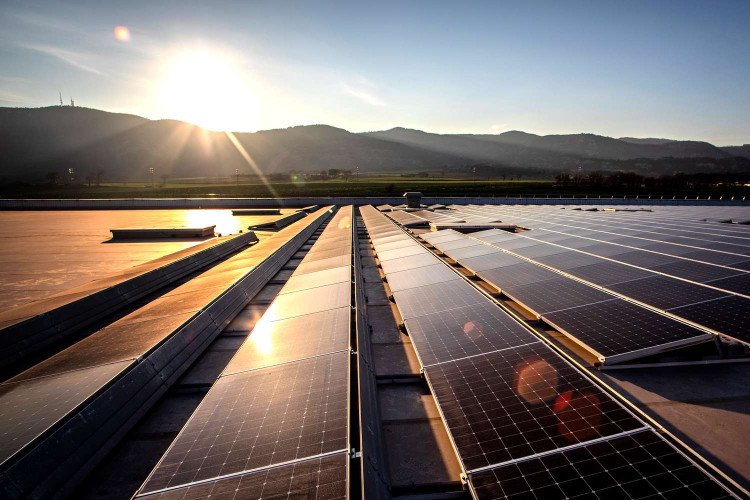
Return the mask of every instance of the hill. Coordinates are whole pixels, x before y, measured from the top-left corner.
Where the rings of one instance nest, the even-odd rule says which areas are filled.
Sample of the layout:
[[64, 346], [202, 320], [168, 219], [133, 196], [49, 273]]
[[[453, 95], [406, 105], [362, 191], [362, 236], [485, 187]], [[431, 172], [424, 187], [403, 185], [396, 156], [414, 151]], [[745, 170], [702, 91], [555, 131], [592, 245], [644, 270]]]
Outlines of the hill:
[[750, 144], [745, 144], [741, 146], [728, 146], [722, 147], [722, 150], [733, 156], [738, 156], [750, 159]]
[[[104, 177], [111, 180], [147, 179], [152, 167], [157, 177], [165, 174], [174, 177], [202, 177], [234, 175], [236, 168], [245, 173], [253, 173], [253, 169], [226, 133], [208, 131], [190, 124], [173, 120], [152, 120], [85, 108], [50, 107], [34, 109], [0, 108], [0, 132], [4, 139], [0, 145], [0, 176], [6, 180], [19, 179], [40, 180], [47, 172], [56, 171], [62, 176], [72, 167], [81, 177], [88, 172], [103, 171]], [[465, 164], [465, 159], [437, 152], [423, 150], [398, 143], [370, 138], [325, 125], [316, 125], [248, 133], [235, 133], [234, 137], [254, 163], [265, 174], [291, 171], [318, 171], [332, 168], [351, 169], [357, 166], [364, 171], [391, 170], [421, 170], [438, 166], [457, 166]]]
[[495, 135], [437, 134], [402, 128], [358, 134], [326, 125], [301, 126], [253, 133], [235, 133], [211, 132], [190, 124], [173, 120], [150, 120], [132, 115], [111, 113], [93, 109], [56, 106], [36, 109], [0, 108], [0, 179], [40, 181], [51, 170], [65, 177], [69, 168], [73, 168], [78, 179], [99, 172], [108, 180], [148, 179], [152, 167], [156, 176], [185, 177], [232, 176], [237, 168], [244, 173], [253, 173], [256, 169], [266, 174], [294, 171], [319, 171], [333, 168], [393, 172], [438, 171], [466, 173], [478, 167], [489, 176], [495, 174], [550, 176], [554, 172], [571, 169], [598, 170], [632, 170], [647, 173], [750, 171], [750, 160], [741, 157], [745, 147], [724, 150], [704, 142], [680, 141], [636, 143], [592, 134], [542, 136], [516, 131]]

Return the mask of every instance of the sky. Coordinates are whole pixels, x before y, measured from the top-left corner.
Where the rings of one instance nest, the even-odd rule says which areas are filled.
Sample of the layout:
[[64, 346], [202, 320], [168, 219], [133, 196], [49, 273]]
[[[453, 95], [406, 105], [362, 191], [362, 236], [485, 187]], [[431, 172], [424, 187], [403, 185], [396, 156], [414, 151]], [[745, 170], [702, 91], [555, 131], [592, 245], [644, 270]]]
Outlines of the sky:
[[159, 119], [181, 119], [214, 129], [248, 131], [323, 123], [356, 132], [386, 129], [399, 126], [441, 133], [500, 133], [511, 129], [546, 134], [591, 132], [604, 135], [704, 140], [720, 145], [750, 143], [750, 1], [722, 2], [557, 1], [305, 2], [204, 2], [176, 1], [80, 2], [3, 0], [0, 10], [0, 106], [34, 107], [58, 104], [58, 91], [68, 103], [72, 97], [77, 105]]

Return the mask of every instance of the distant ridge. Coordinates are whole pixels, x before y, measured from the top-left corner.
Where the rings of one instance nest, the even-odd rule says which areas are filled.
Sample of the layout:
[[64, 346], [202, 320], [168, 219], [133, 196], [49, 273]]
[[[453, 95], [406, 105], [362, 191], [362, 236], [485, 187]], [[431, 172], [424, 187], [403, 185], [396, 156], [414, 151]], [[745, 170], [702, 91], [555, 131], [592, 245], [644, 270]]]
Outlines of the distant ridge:
[[[750, 145], [719, 148], [706, 142], [657, 139], [612, 138], [593, 134], [537, 135], [515, 130], [499, 134], [436, 134], [402, 127], [358, 134], [327, 125], [320, 124], [254, 132], [233, 134], [263, 174], [294, 171], [312, 171], [359, 168], [362, 172], [466, 171], [472, 167], [482, 165], [486, 172], [547, 176], [559, 171], [581, 168], [587, 170], [628, 170], [655, 175], [682, 172], [750, 172]], [[184, 177], [232, 176], [237, 168], [249, 174], [253, 171], [225, 133], [207, 131], [197, 126], [174, 120], [150, 120], [137, 116], [69, 106], [56, 106], [43, 108], [0, 108], [0, 180], [22, 179], [39, 181], [50, 171], [62, 173], [73, 167], [81, 180], [87, 173], [101, 172], [107, 180], [148, 179], [151, 167], [157, 176]]]

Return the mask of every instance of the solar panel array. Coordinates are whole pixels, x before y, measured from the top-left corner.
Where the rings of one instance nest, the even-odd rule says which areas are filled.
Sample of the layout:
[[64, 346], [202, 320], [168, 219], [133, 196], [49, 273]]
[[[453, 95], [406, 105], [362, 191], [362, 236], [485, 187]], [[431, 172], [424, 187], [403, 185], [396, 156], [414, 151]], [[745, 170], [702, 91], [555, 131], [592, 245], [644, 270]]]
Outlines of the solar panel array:
[[351, 312], [352, 207], [344, 207], [336, 213], [286, 283], [143, 485], [138, 497], [195, 498], [208, 495], [220, 498], [252, 497], [265, 498], [312, 496], [319, 498], [345, 498], [347, 494], [349, 435], [349, 347]]
[[[710, 248], [731, 240], [734, 251], [750, 252], [750, 231], [738, 229], [745, 237], [687, 231], [691, 238], [676, 235], [685, 234], [690, 225], [684, 221], [678, 230], [658, 223], [656, 227], [665, 234], [633, 230], [629, 223], [608, 212], [609, 219], [599, 223], [570, 221], [577, 216], [550, 214], [531, 216], [524, 211], [496, 207], [460, 208], [456, 212], [505, 213], [519, 214], [517, 221], [533, 230], [515, 235], [506, 232], [490, 231], [475, 236], [510, 252], [554, 268], [675, 316], [698, 324], [719, 333], [746, 342], [750, 342], [750, 330], [746, 326], [750, 321], [750, 273], [734, 265], [750, 262], [745, 254], [732, 254]], [[711, 240], [704, 250], [696, 251], [695, 244], [703, 244]], [[652, 215], [647, 212], [639, 218], [648, 220]]]
[[[588, 480], [615, 463], [609, 455], [586, 460], [577, 453], [603, 446], [618, 451], [623, 471], [614, 484], [628, 496], [637, 497], [644, 484], [653, 485], [657, 494], [668, 495], [678, 486], [699, 487], [719, 498], [731, 496], [724, 488], [579, 371], [455, 272], [457, 277], [393, 292], [394, 300], [401, 314], [457, 454], [476, 498], [546, 498], [550, 484], [566, 488], [571, 493], [582, 493], [581, 484], [589, 486], [588, 494], [599, 493]], [[423, 270], [445, 263], [372, 207], [362, 207], [361, 213], [387, 280], [394, 274], [413, 272], [417, 281], [425, 274]], [[674, 471], [677, 483], [667, 484], [662, 475], [664, 471], [643, 464], [643, 457], [629, 452], [622, 440], [641, 441], [652, 457], [670, 457], [680, 467]], [[459, 242], [464, 236], [452, 231], [431, 234], [433, 244]], [[550, 464], [547, 479], [535, 481], [541, 467], [535, 465], [540, 460]], [[581, 466], [558, 470], [550, 467], [565, 460], [578, 462]], [[414, 249], [401, 255], [380, 250], [391, 246], [400, 241], [399, 249]], [[506, 470], [514, 470], [513, 481], [506, 483]]]
[[[520, 257], [525, 248], [544, 247], [514, 234], [498, 230], [490, 230], [466, 235], [447, 230], [420, 235], [423, 239], [479, 276], [597, 355], [602, 363], [617, 363], [664, 350], [709, 340], [713, 335], [654, 311], [650, 310], [540, 265]], [[479, 257], [462, 258], [455, 253], [474, 247], [495, 249]], [[550, 257], [564, 256], [564, 253], [554, 253]]]
[[[248, 301], [242, 284], [257, 278], [251, 272], [263, 262], [268, 263], [275, 251], [286, 244], [312, 222], [329, 216], [328, 210], [321, 210], [317, 215], [298, 222], [257, 245], [244, 249], [188, 281], [0, 385], [0, 463], [4, 478], [10, 477], [5, 468], [17, 467], [25, 472], [23, 460], [27, 459], [34, 463], [38, 477], [42, 477], [46, 466], [57, 467], [57, 459], [45, 447], [59, 439], [65, 439], [67, 454], [75, 455], [99, 431], [76, 423], [77, 412], [88, 411], [89, 426], [102, 426], [95, 418], [121, 418], [147, 404], [146, 399], [174, 381], [186, 359], [220, 331], [225, 312], [235, 306], [237, 300]], [[106, 400], [97, 411], [89, 410], [99, 396]], [[33, 456], [38, 445], [45, 456], [46, 464]], [[53, 439], [55, 431], [61, 436]]]

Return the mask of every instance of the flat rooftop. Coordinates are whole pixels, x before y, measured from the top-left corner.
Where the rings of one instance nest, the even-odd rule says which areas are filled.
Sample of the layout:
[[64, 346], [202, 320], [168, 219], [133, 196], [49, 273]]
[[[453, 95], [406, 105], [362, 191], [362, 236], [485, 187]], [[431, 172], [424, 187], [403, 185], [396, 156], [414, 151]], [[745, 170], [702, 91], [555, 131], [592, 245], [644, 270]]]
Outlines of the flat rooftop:
[[[232, 216], [231, 210], [169, 210], [155, 210], [27, 211], [0, 211], [0, 227], [4, 228], [0, 236], [0, 308], [8, 308], [39, 300], [88, 282], [202, 243], [204, 238], [180, 238], [157, 240], [113, 240], [109, 229], [121, 227], [188, 227], [214, 225], [217, 234], [235, 234], [251, 225], [275, 220], [283, 215]], [[283, 210], [284, 215], [295, 210]]]
[[[0, 211], [0, 304], [8, 310], [35, 309], [21, 324], [0, 323], [0, 355], [12, 359], [0, 376], [0, 490], [6, 497], [133, 498], [284, 497], [443, 499], [512, 497], [517, 494], [553, 499], [580, 493], [633, 497], [646, 490], [656, 494], [696, 494], [722, 498], [743, 497], [750, 483], [750, 226], [719, 221], [750, 219], [750, 208], [739, 206], [632, 206], [624, 212], [604, 203], [587, 206], [448, 204], [435, 216], [464, 221], [476, 231], [411, 226], [414, 215], [396, 208], [381, 212], [373, 206], [321, 206], [283, 227], [250, 235], [246, 229], [296, 212], [290, 208], [277, 215], [233, 215], [231, 209], [188, 209]], [[222, 236], [112, 242], [111, 227], [212, 227]], [[86, 293], [72, 293], [89, 281], [106, 283]], [[44, 346], [36, 351], [22, 340], [31, 333]]]

